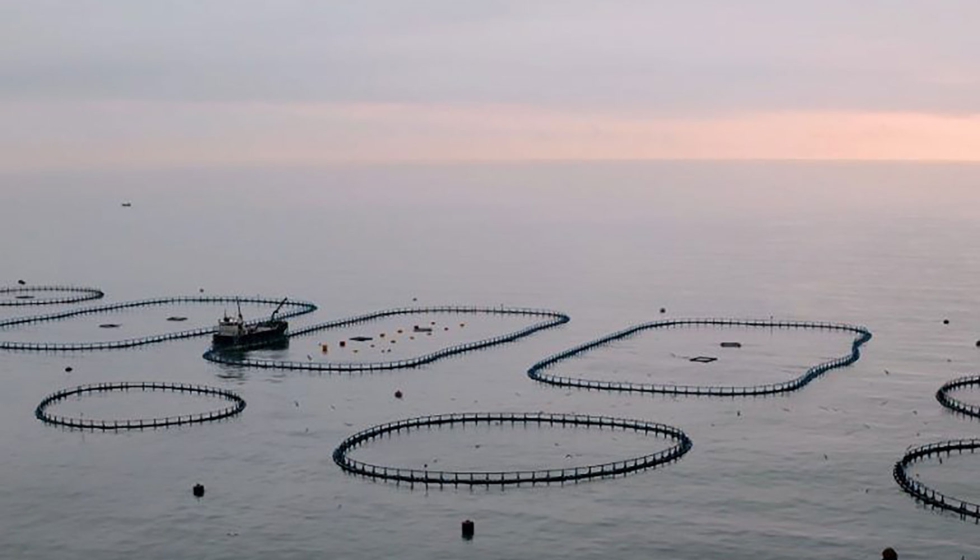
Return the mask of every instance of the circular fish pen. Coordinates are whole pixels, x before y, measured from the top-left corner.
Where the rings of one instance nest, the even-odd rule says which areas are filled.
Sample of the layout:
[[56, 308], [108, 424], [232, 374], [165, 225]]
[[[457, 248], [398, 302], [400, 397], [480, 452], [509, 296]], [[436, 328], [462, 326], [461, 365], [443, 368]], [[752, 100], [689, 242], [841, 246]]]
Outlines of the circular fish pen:
[[480, 340], [458, 344], [407, 359], [389, 361], [344, 363], [336, 362], [311, 362], [249, 358], [242, 353], [250, 347], [235, 347], [230, 350], [210, 348], [203, 356], [207, 361], [234, 366], [298, 370], [340, 372], [363, 372], [402, 369], [421, 366], [447, 357], [514, 341], [542, 330], [552, 328], [570, 321], [570, 317], [562, 312], [542, 309], [514, 307], [432, 306], [428, 307], [409, 307], [384, 310], [348, 318], [331, 321], [294, 330], [286, 335], [291, 338], [394, 316], [433, 313], [445, 313], [469, 315], [490, 314], [539, 317], [542, 321], [512, 332]]
[[[104, 292], [98, 288], [47, 285], [43, 286], [25, 286], [6, 287], [0, 288], [0, 307], [31, 306], [67, 304], [71, 304], [100, 299], [104, 296]], [[40, 293], [44, 297], [37, 297], [34, 293]], [[66, 295], [50, 295], [52, 294], [68, 294]]]
[[[840, 323], [793, 321], [710, 319], [682, 319], [651, 322], [631, 327], [555, 354], [536, 363], [527, 372], [528, 377], [539, 382], [559, 386], [596, 390], [677, 395], [716, 396], [730, 397], [771, 395], [799, 390], [826, 372], [853, 364], [860, 358], [860, 347], [872, 338], [872, 333], [864, 327]], [[745, 327], [775, 329], [816, 329], [855, 333], [849, 354], [811, 367], [802, 375], [789, 381], [745, 386], [699, 385], [681, 385], [641, 383], [626, 381], [607, 381], [561, 376], [547, 371], [562, 362], [613, 342], [631, 337], [644, 331], [689, 326], [730, 327]]]
[[[937, 442], [908, 450], [902, 458], [893, 468], [893, 477], [900, 487], [917, 501], [934, 508], [954, 513], [963, 518], [972, 518], [980, 522], [980, 503], [963, 500], [942, 493], [918, 481], [910, 472], [912, 466], [921, 461], [933, 458], [941, 459], [944, 455], [948, 457], [954, 453], [961, 454], [965, 452], [975, 453], [980, 447], [980, 439], [961, 439]], [[952, 392], [960, 388], [980, 386], [980, 376], [965, 376], [950, 381], [942, 385], [936, 393], [936, 398], [943, 407], [953, 412], [980, 419], [980, 406], [969, 404], [951, 396]]]
[[893, 477], [900, 487], [917, 501], [934, 508], [951, 512], [958, 515], [962, 518], [972, 518], [980, 521], [980, 504], [952, 497], [929, 487], [915, 479], [910, 473], [910, 468], [917, 462], [935, 457], [940, 458], [944, 455], [948, 457], [954, 453], [961, 454], [965, 452], [975, 453], [980, 447], [980, 439], [962, 439], [937, 442], [911, 449], [907, 451], [901, 460], [896, 463], [893, 469]]
[[954, 398], [949, 393], [964, 387], [980, 387], [980, 376], [965, 376], [948, 382], [939, 389], [936, 394], [936, 398], [941, 405], [949, 410], [968, 416], [976, 418], [980, 418], [980, 406], [969, 404]]
[[[447, 486], [513, 486], [575, 482], [617, 476], [648, 469], [678, 460], [690, 450], [694, 443], [682, 430], [671, 426], [640, 420], [573, 414], [536, 413], [466, 413], [435, 415], [406, 419], [375, 426], [359, 432], [345, 439], [333, 452], [333, 460], [344, 471], [369, 478], [399, 483]], [[402, 468], [368, 463], [352, 459], [349, 455], [352, 450], [387, 434], [406, 432], [425, 427], [493, 423], [508, 423], [515, 425], [579, 426], [629, 430], [646, 435], [658, 436], [674, 441], [673, 445], [660, 451], [618, 461], [563, 468], [528, 470], [472, 471], [438, 470]]]
[[[244, 399], [232, 391], [208, 386], [179, 383], [153, 382], [110, 382], [84, 385], [60, 390], [44, 398], [35, 409], [35, 417], [44, 423], [72, 429], [107, 431], [140, 430], [150, 428], [160, 428], [217, 421], [240, 414], [246, 406]], [[77, 417], [60, 416], [49, 412], [49, 408], [69, 398], [88, 394], [122, 392], [130, 391], [153, 391], [212, 396], [228, 401], [230, 405], [221, 409], [192, 414], [152, 418], [94, 420]]]
[[[35, 324], [115, 311], [165, 305], [195, 303], [218, 304], [255, 304], [275, 306], [282, 302], [281, 298], [218, 296], [191, 296], [189, 297], [163, 297], [89, 307], [53, 313], [34, 315], [0, 320], [0, 328], [6, 328], [22, 325]], [[28, 342], [0, 341], [0, 349], [5, 350], [36, 351], [82, 351], [131, 348], [160, 342], [204, 336], [214, 333], [217, 328], [210, 326], [180, 331], [105, 342]], [[288, 300], [283, 305], [283, 310], [278, 316], [282, 318], [290, 318], [310, 313], [318, 309], [314, 303], [296, 300]], [[257, 319], [246, 323], [257, 323], [264, 319]]]

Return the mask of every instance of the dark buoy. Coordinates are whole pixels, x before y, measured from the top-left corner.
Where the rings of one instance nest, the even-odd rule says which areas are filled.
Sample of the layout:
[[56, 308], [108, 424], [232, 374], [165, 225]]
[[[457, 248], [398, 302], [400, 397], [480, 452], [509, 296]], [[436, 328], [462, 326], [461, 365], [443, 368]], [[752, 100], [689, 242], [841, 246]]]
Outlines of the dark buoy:
[[898, 560], [897, 552], [893, 548], [889, 547], [882, 550], [882, 560]]
[[944, 325], [949, 325], [950, 323], [949, 319], [944, 319], [943, 322]]
[[21, 279], [17, 281], [19, 285], [26, 285], [26, 281], [22, 279]]
[[662, 314], [666, 313], [666, 308], [661, 307], [659, 311], [660, 311], [661, 315]]
[[462, 532], [462, 538], [466, 540], [470, 540], [474, 537], [475, 531], [475, 525], [473, 521], [468, 519], [463, 521], [461, 526]]
[[73, 371], [73, 368], [71, 366], [67, 366], [66, 368], [65, 366], [65, 372], [67, 372], [69, 373]]
[[345, 347], [346, 345], [346, 341], [343, 341], [343, 340], [339, 342], [339, 346], [341, 347]]
[[203, 288], [199, 288], [199, 293], [204, 293], [204, 289]]
[[403, 395], [402, 391], [398, 390], [396, 390], [394, 394], [395, 398], [400, 399], [404, 396]]
[[205, 490], [204, 486], [199, 483], [195, 484], [192, 490], [194, 497], [200, 498], [204, 496]]
[[976, 347], [980, 348], [980, 341], [979, 339], [976, 343]]

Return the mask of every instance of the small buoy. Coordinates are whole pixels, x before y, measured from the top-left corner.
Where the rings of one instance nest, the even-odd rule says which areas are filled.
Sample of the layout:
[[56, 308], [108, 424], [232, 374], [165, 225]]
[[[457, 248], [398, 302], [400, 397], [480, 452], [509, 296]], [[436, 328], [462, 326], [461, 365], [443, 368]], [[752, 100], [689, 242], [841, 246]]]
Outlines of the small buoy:
[[898, 556], [896, 552], [893, 548], [889, 547], [882, 550], [882, 560], [897, 560]]
[[[414, 340], [415, 338], [414, 336], [410, 336], [410, 340]], [[980, 343], [978, 343], [978, 346], [980, 346]]]
[[417, 302], [417, 297], [413, 297], [412, 300], [413, 302]]
[[194, 496], [198, 498], [203, 497], [205, 492], [205, 488], [202, 484], [198, 483], [199, 484], [195, 484], [192, 490]]
[[469, 540], [473, 538], [475, 533], [475, 525], [473, 521], [468, 519], [463, 521], [461, 526], [462, 534], [463, 539]]
[[659, 311], [660, 311], [661, 315], [662, 314], [666, 313], [666, 308], [662, 307], [661, 307]]
[[976, 347], [980, 348], [980, 341], [979, 339], [976, 343]]
[[397, 332], [398, 334], [402, 334], [403, 332], [403, 330], [402, 329], [398, 329]]
[[944, 326], [945, 325], [951, 324], [950, 323], [949, 319], [944, 319], [943, 322]]
[[391, 344], [395, 344], [397, 341], [393, 339], [390, 342]]
[[431, 325], [435, 325], [436, 323], [435, 321], [431, 321], [430, 323]]
[[358, 349], [354, 349], [353, 352], [353, 353], [357, 354], [355, 353], [358, 353]]
[[444, 327], [444, 331], [448, 331], [449, 329], [448, 327]]
[[324, 343], [322, 343], [321, 346], [321, 350], [324, 354], [328, 353], [328, 344]]
[[394, 394], [395, 398], [400, 399], [403, 397], [403, 394], [401, 390], [396, 390]]
[[[343, 341], [343, 340], [339, 342], [339, 346], [341, 347], [345, 347], [346, 345], [346, 341]], [[325, 344], [324, 346], [326, 346]]]
[[65, 366], [65, 372], [67, 372], [69, 373], [73, 371], [73, 368], [71, 366], [67, 366], [66, 368]]
[[385, 333], [380, 333], [379, 337], [382, 338], [386, 337], [385, 336]]
[[20, 285], [26, 285], [26, 281], [22, 279], [20, 279], [16, 282]]
[[460, 328], [461, 328], [465, 327], [465, 323], [461, 323], [459, 324]]
[[203, 288], [199, 288], [199, 293], [204, 293], [204, 289]]

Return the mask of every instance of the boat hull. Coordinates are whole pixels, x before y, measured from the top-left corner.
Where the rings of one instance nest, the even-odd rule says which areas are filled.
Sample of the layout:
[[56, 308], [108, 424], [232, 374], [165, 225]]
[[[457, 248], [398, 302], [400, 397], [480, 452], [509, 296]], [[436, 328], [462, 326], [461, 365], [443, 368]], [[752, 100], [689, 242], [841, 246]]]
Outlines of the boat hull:
[[212, 336], [212, 343], [214, 347], [256, 346], [270, 344], [281, 341], [286, 338], [286, 333], [288, 326], [288, 322], [284, 321], [270, 321], [250, 326], [242, 333], [234, 335], [228, 335], [217, 333]]

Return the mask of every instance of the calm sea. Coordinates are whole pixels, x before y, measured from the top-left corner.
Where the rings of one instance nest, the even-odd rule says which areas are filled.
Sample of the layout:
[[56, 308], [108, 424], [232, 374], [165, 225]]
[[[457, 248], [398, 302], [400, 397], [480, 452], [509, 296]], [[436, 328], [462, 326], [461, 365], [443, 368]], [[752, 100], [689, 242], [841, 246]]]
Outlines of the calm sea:
[[[407, 304], [533, 305], [566, 311], [573, 322], [509, 345], [445, 360], [419, 369], [359, 376], [221, 367], [200, 359], [208, 341], [195, 339], [129, 350], [77, 353], [0, 352], [0, 557], [27, 559], [204, 558], [225, 559], [648, 558], [687, 559], [878, 558], [882, 547], [894, 546], [902, 558], [980, 558], [980, 529], [973, 523], [918, 507], [892, 480], [891, 467], [909, 445], [980, 435], [980, 423], [944, 412], [933, 396], [944, 380], [978, 371], [980, 327], [980, 166], [777, 162], [478, 165], [316, 169], [260, 169], [13, 175], [0, 176], [0, 283], [94, 285], [112, 301], [195, 293], [285, 296], [315, 301], [321, 309], [297, 325]], [[335, 444], [358, 429], [409, 416], [463, 411], [579, 412], [645, 419], [681, 427], [695, 446], [679, 463], [621, 478], [551, 487], [458, 490], [399, 486], [347, 476], [330, 459]], [[787, 396], [743, 399], [677, 398], [568, 390], [532, 383], [524, 372], [536, 359], [629, 325], [659, 318], [712, 316], [840, 321], [866, 325], [875, 333], [861, 360]], [[649, 382], [748, 384], [790, 379], [811, 364], [846, 353], [850, 338], [821, 332], [679, 329], [645, 334], [561, 365], [568, 375]], [[362, 459], [404, 466], [433, 462], [457, 468], [546, 468], [622, 459], [666, 443], [610, 430], [531, 428], [446, 428], [393, 437], [358, 450]], [[211, 425], [119, 434], [72, 432], [44, 426], [32, 414], [43, 396], [62, 387], [111, 379], [201, 382], [237, 390], [249, 403], [241, 418]], [[175, 330], [161, 318], [172, 311], [137, 310], [0, 332], [4, 340], [94, 340]], [[64, 411], [92, 417], [183, 414], [215, 403], [171, 396], [112, 395], [66, 403]], [[917, 469], [922, 480], [964, 499], [980, 500], [980, 458], [967, 455]], [[468, 316], [469, 327], [441, 335], [448, 341], [515, 327], [509, 322]], [[188, 326], [209, 325], [223, 312], [222, 306], [187, 306]], [[286, 354], [302, 360], [333, 333], [293, 343]], [[476, 521], [476, 539], [460, 539], [460, 521]], [[684, 358], [697, 353], [719, 356], [714, 364], [693, 365]], [[39, 308], [0, 308], [0, 318], [40, 312]], [[723, 355], [720, 340], [744, 340], [744, 348]], [[189, 491], [199, 481], [208, 489], [199, 501]], [[120, 323], [120, 333], [98, 328], [100, 322]]]

